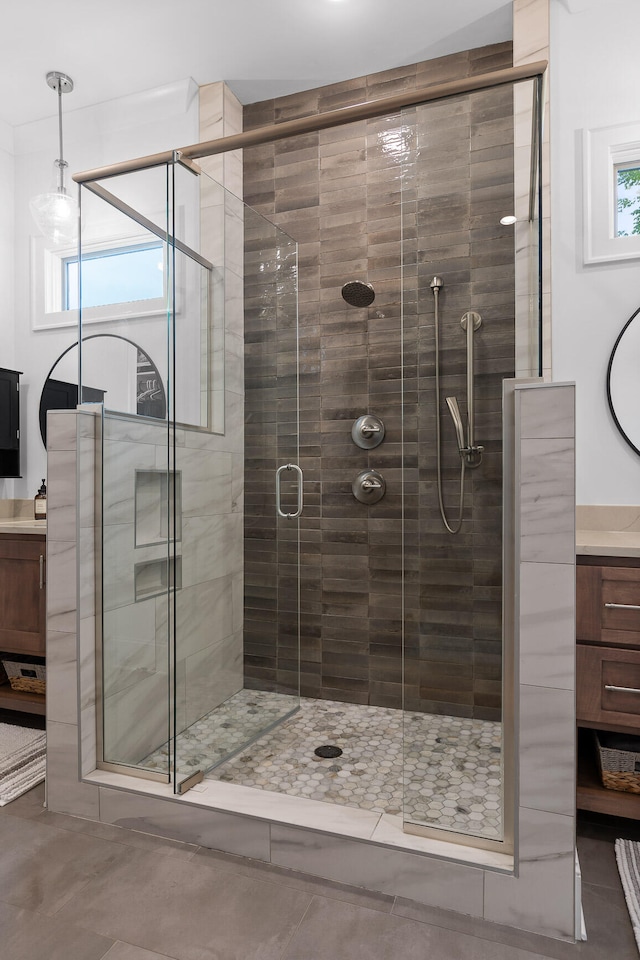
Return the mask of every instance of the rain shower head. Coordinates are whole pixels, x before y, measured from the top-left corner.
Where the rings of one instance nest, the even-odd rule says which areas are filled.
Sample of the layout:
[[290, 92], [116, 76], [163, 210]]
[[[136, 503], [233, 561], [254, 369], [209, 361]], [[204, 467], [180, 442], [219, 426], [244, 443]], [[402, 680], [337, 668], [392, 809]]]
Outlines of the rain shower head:
[[349, 281], [342, 286], [341, 293], [343, 298], [348, 304], [358, 307], [367, 307], [371, 305], [375, 298], [375, 291], [371, 284], [360, 281]]

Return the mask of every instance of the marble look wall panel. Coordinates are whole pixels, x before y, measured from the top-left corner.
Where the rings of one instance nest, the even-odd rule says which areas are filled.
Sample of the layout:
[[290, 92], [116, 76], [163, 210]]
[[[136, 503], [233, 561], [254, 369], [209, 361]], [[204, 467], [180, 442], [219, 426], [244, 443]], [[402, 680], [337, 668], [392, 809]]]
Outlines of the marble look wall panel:
[[417, 901], [447, 908], [466, 914], [480, 917], [483, 913], [483, 874], [481, 870], [368, 844], [273, 824], [271, 830], [271, 861], [282, 866], [342, 882], [404, 897]]
[[573, 939], [575, 854], [574, 849], [574, 816], [562, 816], [549, 813], [523, 809], [520, 815], [520, 837], [519, 868], [518, 877], [507, 877], [486, 871], [484, 882], [484, 918], [488, 920], [559, 938]]
[[[75, 474], [71, 472], [65, 475], [69, 462], [69, 451], [50, 449], [48, 453], [47, 464], [48, 471], [53, 471], [60, 479], [52, 492], [48, 494], [49, 506], [49, 513], [47, 525], [47, 536], [53, 540], [65, 540], [69, 529], [74, 528], [76, 520], [75, 514], [76, 508]], [[65, 418], [64, 422], [66, 427], [69, 418]]]
[[[48, 630], [67, 633], [75, 633], [76, 629], [76, 545], [75, 540], [54, 540], [47, 538], [47, 601], [48, 609], [47, 616]], [[48, 477], [56, 476], [49, 470]], [[74, 463], [72, 462], [69, 469], [74, 470]]]
[[75, 633], [63, 633], [48, 629], [47, 638], [47, 716], [48, 720], [77, 725], [78, 719], [78, 689], [77, 637]]
[[575, 563], [575, 461], [574, 442], [572, 438], [522, 440], [519, 459], [520, 501], [521, 560], [533, 562]]
[[100, 819], [104, 822], [147, 833], [198, 844], [202, 846], [234, 854], [269, 861], [269, 823], [197, 807], [192, 804], [187, 806], [179, 802], [165, 801], [144, 795], [129, 794], [122, 791], [100, 787]]
[[575, 397], [572, 385], [547, 386], [537, 394], [535, 388], [519, 391], [521, 438], [528, 439], [560, 438], [564, 437], [571, 438], [575, 437]]
[[75, 413], [71, 411], [47, 411], [47, 449], [53, 451], [76, 450], [77, 440], [77, 426]]
[[79, 620], [78, 654], [79, 658], [78, 678], [79, 694], [80, 759], [81, 771], [83, 776], [95, 770], [97, 761], [97, 701], [96, 678], [96, 617], [86, 617]]
[[520, 684], [520, 803], [525, 807], [573, 816], [575, 812], [575, 726], [575, 697], [572, 690], [563, 690]]
[[542, 563], [521, 563], [520, 568], [520, 680], [524, 685], [573, 690], [575, 682], [575, 645], [572, 641], [575, 634], [575, 568], [573, 564]]
[[242, 637], [239, 633], [226, 635], [217, 642], [210, 641], [209, 636], [216, 631], [211, 631], [207, 636], [207, 646], [184, 659], [186, 688], [185, 723], [187, 727], [208, 713], [212, 708], [212, 704], [221, 704], [236, 692], [242, 689], [243, 681]]
[[98, 786], [80, 782], [79, 769], [78, 725], [47, 720], [47, 805], [49, 810], [95, 820], [99, 819]]

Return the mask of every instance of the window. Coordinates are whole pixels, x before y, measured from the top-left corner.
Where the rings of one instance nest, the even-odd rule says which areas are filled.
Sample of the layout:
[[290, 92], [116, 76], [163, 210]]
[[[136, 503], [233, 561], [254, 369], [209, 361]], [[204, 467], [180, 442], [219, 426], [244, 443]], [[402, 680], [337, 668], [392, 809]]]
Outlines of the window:
[[[83, 308], [97, 307], [112, 304], [128, 303], [162, 297], [164, 290], [164, 274], [163, 243], [159, 241], [123, 247], [113, 247], [82, 255]], [[78, 255], [62, 258], [62, 306], [64, 310], [75, 310], [78, 306]]]
[[640, 234], [640, 163], [630, 164], [617, 164], [615, 170], [615, 205], [616, 219], [615, 236], [620, 237], [626, 237], [636, 234]]
[[[82, 246], [83, 322], [88, 324], [167, 316], [166, 243], [149, 232], [114, 236]], [[76, 326], [78, 322], [78, 287], [79, 259], [77, 246], [51, 247], [41, 236], [32, 236], [31, 241], [31, 309], [33, 330]]]
[[585, 264], [640, 258], [640, 124], [636, 122], [584, 131], [584, 260]]

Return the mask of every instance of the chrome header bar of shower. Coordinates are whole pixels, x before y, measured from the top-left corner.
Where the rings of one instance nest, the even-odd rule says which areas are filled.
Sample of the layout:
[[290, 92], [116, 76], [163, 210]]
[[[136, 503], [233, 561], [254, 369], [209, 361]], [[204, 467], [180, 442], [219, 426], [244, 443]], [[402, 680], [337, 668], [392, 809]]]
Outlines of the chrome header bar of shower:
[[178, 161], [189, 166], [190, 161], [354, 122], [378, 117], [393, 113], [405, 108], [521, 81], [540, 79], [548, 68], [548, 62], [543, 60], [424, 87], [368, 102], [361, 103], [319, 114], [264, 126], [239, 134], [185, 146], [176, 151], [170, 150], [77, 173], [71, 178], [78, 183], [84, 183]]

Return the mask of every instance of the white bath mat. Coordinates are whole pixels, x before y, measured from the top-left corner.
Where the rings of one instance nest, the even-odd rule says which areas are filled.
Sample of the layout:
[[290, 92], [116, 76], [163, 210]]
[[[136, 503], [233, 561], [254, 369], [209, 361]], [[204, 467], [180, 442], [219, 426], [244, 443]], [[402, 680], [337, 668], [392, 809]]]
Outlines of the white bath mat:
[[46, 759], [46, 733], [40, 730], [0, 723], [0, 806], [4, 806], [44, 780]]
[[640, 950], [640, 843], [618, 838], [615, 842], [615, 853], [624, 893], [637, 944]]

